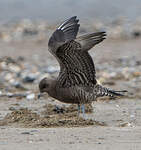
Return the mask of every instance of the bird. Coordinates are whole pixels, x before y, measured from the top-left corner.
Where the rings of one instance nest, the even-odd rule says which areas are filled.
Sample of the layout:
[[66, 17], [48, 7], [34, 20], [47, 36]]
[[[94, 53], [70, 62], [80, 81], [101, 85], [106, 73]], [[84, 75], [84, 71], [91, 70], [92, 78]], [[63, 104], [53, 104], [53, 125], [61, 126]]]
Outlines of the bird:
[[78, 115], [82, 110], [83, 118], [85, 115], [85, 104], [94, 102], [99, 97], [107, 96], [111, 97], [120, 96], [124, 96], [123, 92], [128, 92], [125, 90], [117, 91], [104, 87], [98, 83], [96, 79], [96, 75], [95, 66], [91, 56], [90, 57], [89, 50], [97, 44], [103, 41], [106, 37], [106, 32], [102, 31], [93, 33], [88, 33], [77, 37], [80, 25], [77, 16], [73, 16], [62, 23], [54, 32], [50, 38], [48, 44], [48, 49], [57, 60], [60, 66], [60, 71], [58, 76], [54, 79], [50, 79], [46, 77], [41, 80], [39, 84], [39, 89], [40, 93], [48, 93], [48, 95], [64, 103], [77, 104], [78, 106]]

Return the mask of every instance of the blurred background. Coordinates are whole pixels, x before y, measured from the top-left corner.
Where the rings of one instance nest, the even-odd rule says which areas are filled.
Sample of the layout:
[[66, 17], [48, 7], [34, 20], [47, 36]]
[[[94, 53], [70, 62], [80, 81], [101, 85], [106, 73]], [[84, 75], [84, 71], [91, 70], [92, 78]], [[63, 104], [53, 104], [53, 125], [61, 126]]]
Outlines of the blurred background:
[[[39, 100], [35, 102], [36, 96], [39, 92], [38, 87], [40, 80], [44, 77], [56, 77], [59, 72], [59, 66], [56, 60], [48, 51], [48, 39], [59, 24], [69, 17], [76, 15], [80, 20], [80, 27], [79, 34], [84, 34], [89, 32], [106, 31], [108, 37], [104, 41], [93, 48], [90, 52], [95, 63], [97, 74], [97, 78], [104, 86], [119, 90], [125, 89], [129, 91], [128, 97], [125, 101], [117, 102], [119, 106], [122, 102], [121, 110], [125, 108], [131, 108], [132, 117], [124, 116], [123, 112], [120, 113], [125, 117], [121, 123], [128, 121], [133, 121], [141, 115], [141, 111], [136, 104], [140, 104], [141, 92], [141, 48], [141, 1], [137, 0], [66, 0], [0, 0], [0, 100], [1, 98], [0, 105], [4, 107], [0, 107], [0, 117], [3, 118], [7, 113], [20, 108], [27, 107], [32, 110], [39, 113], [47, 102], [46, 98], [41, 101]], [[103, 112], [95, 114], [98, 120], [102, 116], [103, 116], [102, 120], [108, 116], [105, 117], [105, 112], [109, 113], [110, 109], [106, 110], [102, 107]], [[115, 121], [109, 122], [108, 123], [113, 123], [120, 124], [117, 120], [122, 117], [115, 114], [115, 116], [111, 115]], [[135, 100], [135, 103], [129, 103], [129, 99]], [[115, 102], [113, 102], [113, 109], [116, 109]], [[141, 120], [137, 119], [137, 124], [140, 124]], [[137, 116], [133, 113], [137, 111]], [[8, 101], [5, 101], [6, 97]]]
[[[29, 1], [21, 0], [0, 0], [0, 27], [1, 25], [0, 32], [0, 38], [6, 41], [17, 40], [23, 39], [22, 35], [35, 35], [39, 34], [43, 31], [50, 35], [46, 29], [52, 28], [65, 19], [70, 17], [76, 15], [78, 16], [81, 22], [81, 27], [80, 32], [85, 32], [89, 31], [90, 32], [96, 30], [106, 30], [110, 37], [124, 36], [125, 38], [133, 36], [137, 37], [140, 36], [141, 27], [141, 2], [137, 0], [124, 0], [126, 1], [118, 0], [113, 1], [111, 0], [101, 1], [103, 0], [87, 0], [89, 1], [81, 0], [76, 1], [72, 0], [66, 0], [68, 1], [62, 0], [58, 1], [54, 0], [39, 0], [41, 1], [33, 0], [27, 0]], [[6, 35], [9, 31], [12, 35]]]
[[33, 19], [37, 20], [46, 19], [49, 21], [57, 21], [61, 19], [63, 19], [73, 15], [77, 15], [81, 18], [90, 19], [101, 19], [107, 22], [108, 21], [117, 17], [121, 17], [122, 16], [126, 17], [131, 20], [134, 21], [140, 16], [141, 12], [141, 2], [138, 0], [115, 0], [114, 2], [111, 0], [104, 0], [106, 1], [100, 0], [86, 0], [88, 1], [82, 0], [76, 0], [78, 1], [72, 0], [62, 0], [58, 1], [54, 0], [39, 0], [41, 1], [35, 0], [27, 0], [29, 1], [21, 0], [0, 0], [0, 8], [1, 12], [0, 17], [1, 22], [4, 21], [8, 21], [21, 19], [26, 18]]

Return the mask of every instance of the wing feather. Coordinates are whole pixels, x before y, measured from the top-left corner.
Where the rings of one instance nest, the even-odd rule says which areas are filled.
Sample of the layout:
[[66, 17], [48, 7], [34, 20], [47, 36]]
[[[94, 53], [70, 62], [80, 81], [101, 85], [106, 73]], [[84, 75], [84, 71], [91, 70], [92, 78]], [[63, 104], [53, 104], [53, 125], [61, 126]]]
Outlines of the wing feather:
[[88, 51], [89, 50], [97, 44], [101, 42], [105, 39], [106, 33], [104, 32], [95, 32], [97, 33], [92, 33], [84, 35], [83, 35], [79, 37], [74, 41], [78, 41], [76, 42], [80, 43], [82, 51]]
[[74, 16], [67, 20], [59, 26], [56, 30], [52, 35], [49, 40], [49, 41], [48, 45], [51, 51], [55, 53], [58, 47], [59, 47], [67, 42], [75, 39], [77, 35], [79, 28], [80, 25], [78, 23], [79, 21], [76, 16]]
[[62, 87], [69, 87], [73, 85], [88, 85], [92, 84], [94, 85], [96, 84], [95, 73], [95, 67], [92, 59], [88, 52], [88, 50], [97, 44], [105, 39], [105, 32], [101, 32], [93, 33], [81, 36], [76, 39], [77, 34], [80, 26], [78, 23], [79, 21], [76, 16], [74, 16], [67, 20], [62, 23], [56, 30], [52, 35], [48, 42], [49, 49], [57, 59], [60, 65], [60, 73], [58, 79], [60, 83], [59, 85]]

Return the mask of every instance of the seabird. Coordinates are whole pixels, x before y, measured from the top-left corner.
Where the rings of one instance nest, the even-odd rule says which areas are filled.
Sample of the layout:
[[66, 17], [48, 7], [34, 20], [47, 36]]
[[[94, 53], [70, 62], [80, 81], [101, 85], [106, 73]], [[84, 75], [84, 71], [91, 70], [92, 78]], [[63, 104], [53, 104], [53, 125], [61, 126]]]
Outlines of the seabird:
[[78, 23], [79, 21], [76, 16], [75, 16], [68, 19], [61, 24], [52, 35], [49, 40], [48, 45], [49, 50], [56, 58], [57, 59], [60, 66], [60, 71], [59, 76], [55, 79], [51, 79], [45, 78], [40, 81], [39, 86], [40, 93], [46, 92], [52, 97], [62, 102], [66, 103], [77, 104], [78, 106], [78, 112], [80, 112], [80, 106], [84, 117], [85, 111], [85, 109], [84, 104], [88, 103], [92, 103], [94, 101], [99, 97], [107, 96], [111, 97], [118, 96], [123, 96], [122, 92], [126, 92], [125, 90], [123, 91], [117, 91], [104, 87], [97, 82], [96, 77], [96, 73], [94, 63], [88, 51], [92, 48], [97, 44], [101, 42], [105, 39], [106, 33], [104, 32], [99, 32], [87, 34], [77, 37], [76, 37], [80, 26]]

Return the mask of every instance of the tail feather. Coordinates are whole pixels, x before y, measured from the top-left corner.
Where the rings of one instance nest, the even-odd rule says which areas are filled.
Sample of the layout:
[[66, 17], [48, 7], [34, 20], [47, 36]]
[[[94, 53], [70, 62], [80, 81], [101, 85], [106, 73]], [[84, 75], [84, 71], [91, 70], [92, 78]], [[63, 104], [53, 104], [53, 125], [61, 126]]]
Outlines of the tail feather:
[[100, 86], [102, 85], [97, 85], [97, 89], [96, 87], [97, 91], [97, 97], [110, 96], [108, 97], [120, 96], [124, 96], [124, 94], [122, 94], [128, 91], [125, 90], [117, 91], [109, 89], [105, 87]]
[[121, 94], [127, 92], [126, 90], [119, 91], [109, 90], [107, 91], [112, 94], [112, 98], [114, 96], [124, 96], [124, 94]]

